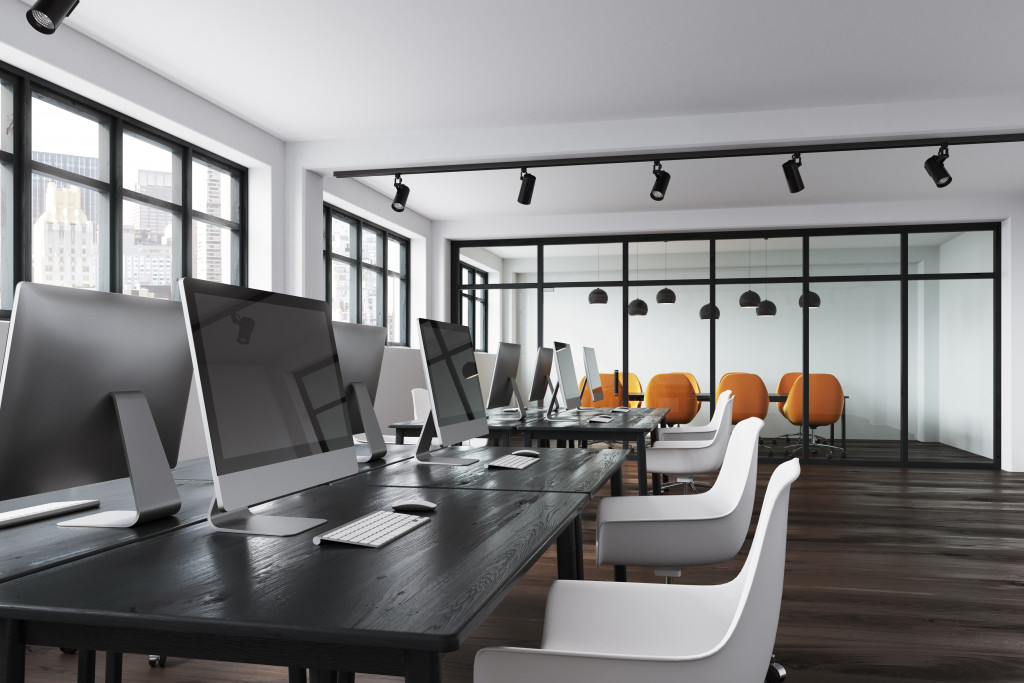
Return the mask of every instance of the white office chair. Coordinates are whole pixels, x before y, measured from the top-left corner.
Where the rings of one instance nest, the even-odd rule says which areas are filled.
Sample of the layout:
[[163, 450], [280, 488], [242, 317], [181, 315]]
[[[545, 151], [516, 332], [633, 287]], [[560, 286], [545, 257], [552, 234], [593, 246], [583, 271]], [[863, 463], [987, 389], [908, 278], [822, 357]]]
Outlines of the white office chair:
[[662, 484], [659, 476], [654, 477], [655, 487], [663, 491], [682, 485], [697, 494], [697, 487], [711, 488], [712, 484], [694, 480], [693, 475], [713, 473], [721, 468], [727, 449], [732, 431], [732, 412], [733, 396], [723, 394], [712, 420], [717, 426], [717, 430], [709, 434], [711, 438], [699, 441], [685, 441], [673, 440], [655, 441], [646, 452], [647, 471], [655, 475], [664, 474], [677, 476], [675, 482]]
[[683, 567], [721, 562], [731, 558], [740, 550], [749, 528], [755, 494], [758, 438], [764, 422], [757, 418], [749, 418], [736, 425], [732, 432], [721, 470], [714, 485], [705, 493], [689, 496], [606, 497], [600, 501], [597, 518], [596, 547], [598, 564], [630, 565], [654, 568], [657, 576], [678, 577]]
[[[715, 411], [707, 425], [681, 425], [670, 427], [661, 427], [656, 431], [658, 440], [696, 442], [713, 438], [714, 434], [718, 432], [723, 422], [723, 411], [729, 399], [733, 398], [732, 390], [725, 390], [719, 395], [716, 405]], [[731, 414], [726, 423], [731, 423]], [[731, 409], [731, 402], [728, 407]]]
[[556, 581], [549, 592], [541, 649], [500, 647], [480, 649], [475, 660], [474, 683], [520, 683], [524, 681], [558, 681], [562, 683], [620, 683], [627, 680], [648, 683], [710, 682], [757, 683], [767, 680], [780, 680], [785, 674], [770, 663], [779, 620], [784, 571], [790, 488], [801, 472], [796, 458], [777, 467], [768, 485], [750, 552], [739, 575], [727, 584], [706, 586], [638, 584], [589, 581]]

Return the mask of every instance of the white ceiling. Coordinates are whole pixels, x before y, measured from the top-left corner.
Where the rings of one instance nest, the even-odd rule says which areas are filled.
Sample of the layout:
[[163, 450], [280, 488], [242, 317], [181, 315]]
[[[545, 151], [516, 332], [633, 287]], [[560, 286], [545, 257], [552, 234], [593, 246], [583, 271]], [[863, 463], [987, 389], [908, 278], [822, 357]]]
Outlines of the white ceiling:
[[[417, 2], [311, 0], [301, 3], [259, 0], [84, 0], [65, 23], [288, 142], [429, 134], [439, 132], [833, 106], [1019, 96], [1024, 94], [1024, 69], [1020, 68], [1020, 33], [1024, 24], [1024, 3], [1017, 0], [772, 0], [524, 0], [501, 3], [460, 0]], [[804, 158], [805, 193], [788, 195], [779, 166], [785, 158], [767, 157], [666, 163], [673, 177], [667, 200], [656, 207], [647, 196], [653, 179], [647, 165], [539, 169], [533, 206], [517, 205], [518, 171], [410, 176], [410, 208], [434, 220], [524, 213], [580, 213], [925, 198], [939, 193], [920, 167], [931, 151], [917, 149], [812, 155]], [[1023, 187], [1020, 145], [955, 148], [948, 165], [955, 181], [942, 195], [1013, 192]], [[392, 194], [390, 178], [365, 181], [385, 194]]]

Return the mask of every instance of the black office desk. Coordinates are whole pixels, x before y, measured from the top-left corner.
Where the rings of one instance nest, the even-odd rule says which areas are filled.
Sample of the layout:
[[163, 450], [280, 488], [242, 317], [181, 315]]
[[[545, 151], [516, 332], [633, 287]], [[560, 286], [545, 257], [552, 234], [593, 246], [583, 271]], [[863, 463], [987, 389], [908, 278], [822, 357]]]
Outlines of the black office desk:
[[[511, 434], [519, 430], [525, 424], [523, 420], [514, 419], [513, 414], [507, 413], [501, 408], [486, 410], [489, 431], [488, 438], [497, 438], [502, 446], [509, 446]], [[396, 444], [405, 444], [405, 437], [418, 438], [422, 430], [423, 420], [408, 420], [388, 424], [388, 428], [395, 430]], [[535, 408], [527, 411], [527, 420], [543, 415], [543, 411]]]
[[263, 506], [269, 513], [328, 517], [330, 525], [282, 539], [217, 532], [204, 523], [0, 584], [0, 682], [19, 683], [24, 680], [24, 645], [33, 644], [119, 652], [159, 652], [174, 656], [405, 676], [407, 681], [439, 681], [441, 654], [456, 650], [542, 554], [561, 534], [572, 533], [574, 520], [589, 500], [586, 494], [433, 489], [429, 496], [439, 504], [431, 522], [379, 550], [336, 544], [312, 545], [313, 534], [408, 497], [409, 489], [399, 487], [321, 486]]
[[524, 435], [524, 442], [527, 447], [532, 443], [532, 439], [585, 440], [607, 440], [628, 442], [633, 440], [637, 445], [638, 467], [638, 486], [640, 495], [647, 495], [646, 448], [645, 437], [659, 426], [667, 413], [668, 409], [631, 408], [628, 413], [603, 410], [614, 418], [607, 423], [589, 422], [590, 418], [599, 413], [595, 411], [584, 411], [580, 413], [559, 413], [554, 422], [541, 419], [528, 421], [520, 428]]

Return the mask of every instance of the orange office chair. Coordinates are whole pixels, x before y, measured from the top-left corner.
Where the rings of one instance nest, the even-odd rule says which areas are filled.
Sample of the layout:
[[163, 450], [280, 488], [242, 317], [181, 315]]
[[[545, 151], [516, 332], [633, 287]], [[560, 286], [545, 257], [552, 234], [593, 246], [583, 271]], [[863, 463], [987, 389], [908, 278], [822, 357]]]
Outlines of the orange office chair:
[[[802, 374], [801, 372], [792, 372], [783, 374], [778, 383], [776, 393], [789, 395], [793, 384]], [[798, 432], [785, 434], [775, 438], [783, 438], [788, 442], [790, 437], [800, 438], [801, 434], [798, 430]], [[783, 407], [784, 401], [777, 402], [777, 408], [780, 414], [784, 416]]]
[[[589, 390], [584, 390], [585, 378], [580, 380], [581, 407], [592, 407], [613, 408], [621, 405], [621, 393], [623, 389], [621, 382], [621, 373], [619, 373], [620, 379], [620, 395], [616, 396], [614, 392], [615, 379], [613, 373], [600, 373], [602, 390], [604, 398], [600, 401], [594, 403], [591, 399]], [[637, 377], [634, 373], [629, 373], [628, 393], [642, 393], [643, 390]], [[632, 401], [627, 404], [631, 407], [638, 407], [642, 406], [642, 401]]]
[[[719, 381], [716, 390], [716, 401], [724, 390], [731, 390], [734, 397], [732, 421], [734, 425], [747, 418], [754, 417], [764, 420], [767, 416], [769, 405], [769, 398], [767, 389], [760, 377], [756, 374], [739, 372], [731, 372], [723, 375]], [[770, 455], [774, 451], [761, 440], [760, 445], [766, 449]]]
[[697, 415], [700, 405], [696, 398], [695, 381], [689, 373], [672, 372], [656, 374], [649, 380], [645, 394], [645, 405], [649, 408], [666, 408], [670, 409], [665, 418], [666, 424], [687, 424]]
[[[827, 440], [814, 434], [814, 428], [833, 424], [841, 418], [844, 405], [844, 392], [836, 377], [830, 374], [812, 372], [809, 376], [809, 400], [808, 421], [811, 429], [810, 442], [815, 453], [819, 447], [826, 449], [827, 457], [831, 457], [832, 451], [837, 451], [845, 458], [845, 450], [840, 447], [829, 444]], [[782, 407], [783, 414], [793, 425], [802, 426], [804, 417], [803, 404], [803, 376], [799, 374], [789, 391], [788, 399]], [[802, 448], [802, 444], [796, 444], [786, 447], [786, 452]]]

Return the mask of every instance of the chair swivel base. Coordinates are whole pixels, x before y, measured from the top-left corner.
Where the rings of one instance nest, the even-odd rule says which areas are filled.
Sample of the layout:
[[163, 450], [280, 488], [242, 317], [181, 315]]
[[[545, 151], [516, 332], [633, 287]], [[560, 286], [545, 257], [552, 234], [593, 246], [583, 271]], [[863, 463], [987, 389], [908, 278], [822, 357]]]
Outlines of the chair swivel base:
[[773, 652], [771, 659], [765, 678], [765, 683], [780, 683], [786, 679], [787, 673], [786, 669], [776, 661], [776, 656]]
[[[826, 452], [826, 458], [831, 458], [833, 452], [838, 452], [842, 458], [846, 458], [846, 451], [841, 447], [830, 444], [824, 439], [814, 436], [809, 444], [810, 451], [817, 453], [818, 449], [824, 449]], [[799, 443], [787, 446], [783, 449], [784, 453], [794, 452], [804, 447]]]
[[712, 484], [700, 481], [696, 481], [691, 478], [680, 478], [673, 482], [668, 482], [660, 484], [660, 491], [663, 493], [672, 488], [679, 487], [683, 487], [691, 493], [699, 493], [698, 487], [706, 489], [712, 488]]

